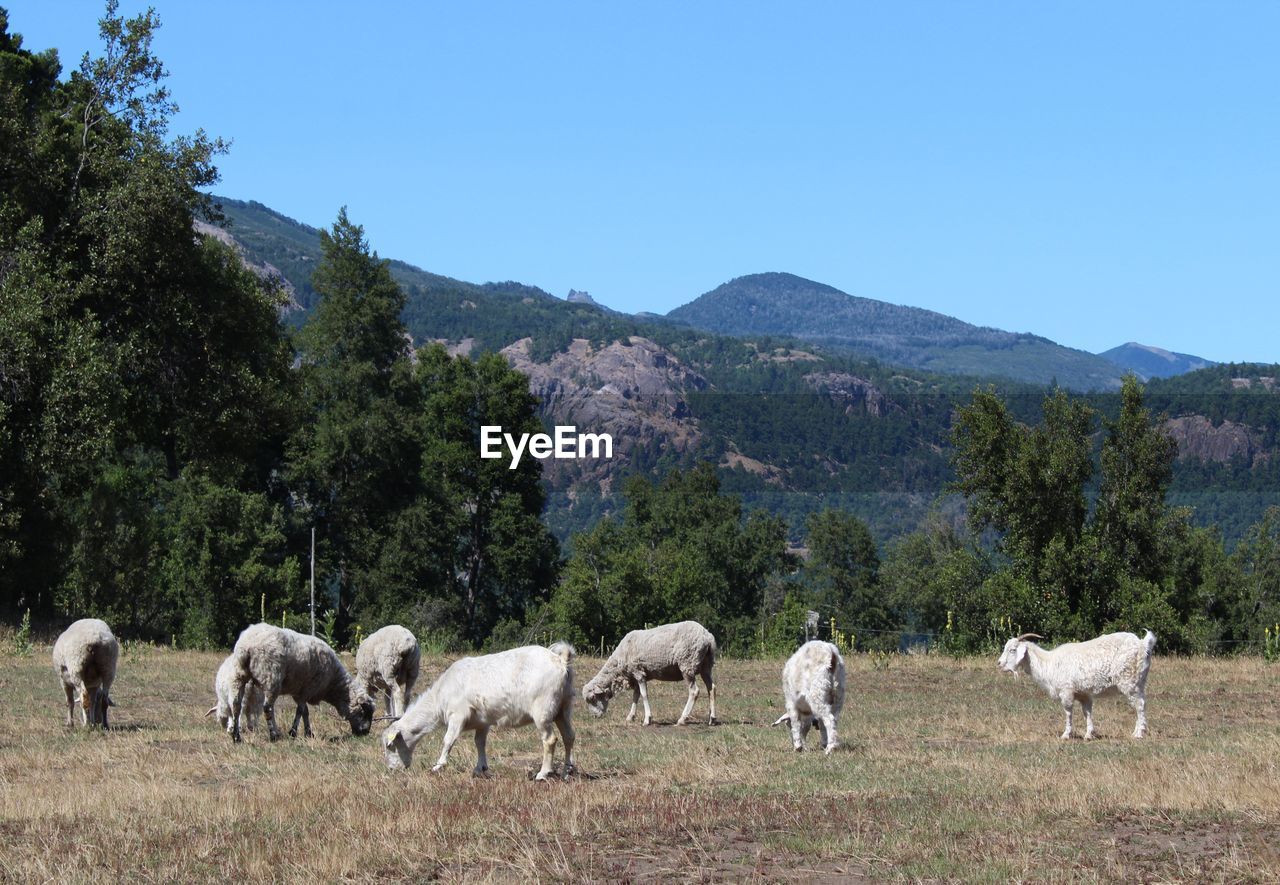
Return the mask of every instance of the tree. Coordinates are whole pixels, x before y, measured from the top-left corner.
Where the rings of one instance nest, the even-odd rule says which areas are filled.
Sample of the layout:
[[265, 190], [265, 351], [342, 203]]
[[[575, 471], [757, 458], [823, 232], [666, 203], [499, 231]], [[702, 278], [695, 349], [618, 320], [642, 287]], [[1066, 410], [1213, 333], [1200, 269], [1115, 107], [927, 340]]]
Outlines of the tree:
[[412, 431], [419, 404], [401, 314], [405, 296], [391, 276], [387, 263], [370, 250], [361, 227], [351, 222], [343, 208], [332, 229], [321, 233], [322, 256], [311, 282], [320, 299], [314, 313], [299, 334], [301, 403], [308, 420], [300, 425], [289, 444], [289, 483], [300, 503], [299, 514], [304, 524], [317, 528], [317, 570], [329, 576], [338, 611], [338, 629], [344, 635], [366, 578], [379, 561], [385, 538], [404, 509], [418, 499], [420, 446]]
[[880, 559], [874, 541], [866, 524], [851, 513], [828, 508], [810, 516], [806, 523], [810, 556], [802, 572], [804, 585], [809, 589], [810, 603], [825, 615], [835, 617], [842, 628], [848, 632], [887, 630], [892, 624], [879, 580]]
[[151, 541], [165, 534], [171, 500], [184, 476], [206, 476], [229, 490], [264, 484], [279, 464], [279, 444], [288, 429], [289, 352], [276, 321], [281, 295], [248, 272], [236, 252], [212, 238], [192, 234], [195, 219], [217, 219], [203, 188], [217, 180], [213, 159], [225, 146], [201, 133], [169, 139], [166, 127], [175, 107], [162, 83], [166, 70], [150, 49], [158, 22], [152, 12], [123, 20], [112, 1], [99, 25], [105, 50], [62, 81], [56, 52], [30, 53], [8, 29], [8, 16], [0, 11], [0, 338], [0, 606], [32, 607], [37, 613], [132, 611], [115, 625], [126, 633], [158, 628], [144, 601], [164, 598]]
[[721, 494], [714, 466], [704, 463], [688, 471], [673, 471], [657, 485], [640, 476], [629, 479], [624, 490], [626, 505], [621, 519], [605, 518], [591, 531], [574, 537], [574, 552], [551, 599], [551, 612], [556, 628], [579, 643], [616, 642], [628, 631], [640, 626], [689, 619], [701, 620], [725, 647], [744, 650], [752, 643], [767, 578], [794, 568], [794, 559], [787, 552], [783, 522], [758, 510], [745, 515], [739, 498]]

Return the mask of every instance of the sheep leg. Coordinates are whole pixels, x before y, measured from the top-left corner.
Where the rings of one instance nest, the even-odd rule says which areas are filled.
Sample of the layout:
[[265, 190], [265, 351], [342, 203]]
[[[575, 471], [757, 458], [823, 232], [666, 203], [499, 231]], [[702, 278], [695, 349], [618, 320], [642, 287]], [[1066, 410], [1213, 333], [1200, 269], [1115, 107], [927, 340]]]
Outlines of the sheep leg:
[[92, 724], [92, 720], [90, 708], [91, 702], [89, 696], [89, 689], [82, 684], [78, 687], [77, 698], [80, 709], [80, 717], [83, 725], [87, 727]]
[[688, 690], [688, 699], [683, 711], [676, 723], [678, 725], [683, 725], [687, 723], [699, 693], [695, 677], [689, 676], [685, 679]]
[[[282, 733], [277, 724], [275, 713], [275, 706], [276, 696], [268, 694], [264, 697], [264, 711], [268, 726], [269, 740], [272, 742], [276, 742], [282, 737]], [[233, 713], [238, 716], [239, 710], [239, 704]]]
[[74, 727], [75, 693], [74, 686], [63, 683], [67, 701], [67, 706], [66, 727], [70, 728]]
[[1092, 715], [1093, 697], [1086, 695], [1081, 697], [1080, 702], [1086, 718], [1086, 730], [1084, 738], [1086, 741], [1093, 740], [1095, 736], [1094, 720]]
[[297, 726], [300, 719], [304, 727], [304, 736], [308, 738], [313, 737], [313, 733], [309, 721], [309, 708], [307, 704], [303, 703], [296, 704], [295, 715], [289, 733], [290, 738], [296, 738], [297, 734]]
[[474, 737], [477, 753], [477, 762], [473, 772], [473, 776], [480, 777], [487, 776], [489, 769], [487, 762], [486, 745], [488, 731], [488, 727], [481, 726], [476, 728]]
[[549, 722], [539, 724], [539, 731], [543, 748], [543, 756], [541, 769], [534, 778], [538, 781], [546, 781], [553, 773], [553, 761], [554, 751], [557, 740], [556, 733]]
[[708, 690], [710, 708], [708, 724], [715, 724], [716, 720], [715, 697], [715, 686], [711, 669], [709, 668], [702, 673], [702, 679]]
[[575, 742], [575, 734], [569, 713], [566, 709], [556, 720], [556, 726], [559, 731], [564, 744], [565, 760], [563, 774], [566, 778], [576, 768], [573, 756], [573, 750]]
[[1145, 697], [1144, 693], [1138, 693], [1129, 697], [1131, 704], [1135, 710], [1137, 717], [1135, 727], [1133, 734], [1133, 738], [1142, 738], [1146, 735], [1147, 725], [1145, 711]]
[[637, 708], [641, 695], [641, 694], [638, 684], [633, 687], [633, 700], [628, 714], [626, 718], [626, 722], [633, 722], [636, 716]]
[[443, 740], [442, 751], [432, 771], [437, 772], [445, 768], [447, 764], [449, 755], [454, 744], [461, 734], [463, 722], [461, 718], [453, 717], [449, 721]]
[[240, 726], [240, 722], [243, 709], [243, 703], [248, 683], [243, 683], [238, 686], [235, 697], [232, 701], [231, 720], [231, 733], [233, 742], [238, 743], [242, 741]]
[[828, 709], [823, 715], [821, 722], [823, 735], [825, 744], [825, 754], [830, 755], [839, 745], [838, 738], [836, 732], [836, 721], [832, 712]]
[[98, 689], [97, 701], [100, 710], [99, 719], [102, 729], [105, 731], [109, 730], [108, 715], [109, 698], [108, 691], [108, 686], [106, 682]]
[[646, 682], [642, 679], [638, 679], [636, 684], [644, 709], [644, 719], [642, 724], [646, 726], [650, 725], [652, 720], [651, 708], [648, 700]]
[[788, 703], [786, 717], [789, 721], [790, 728], [794, 750], [800, 753], [804, 747], [804, 742], [801, 727], [801, 720], [803, 719], [807, 722], [808, 716], [802, 716], [793, 704]]
[[406, 708], [406, 690], [403, 684], [398, 683], [393, 686], [391, 693], [391, 704], [387, 715], [394, 716], [398, 716], [402, 715]]
[[1072, 722], [1074, 699], [1072, 694], [1067, 694], [1059, 698], [1065, 713], [1066, 722], [1065, 728], [1059, 739], [1068, 740], [1072, 737], [1073, 726]]

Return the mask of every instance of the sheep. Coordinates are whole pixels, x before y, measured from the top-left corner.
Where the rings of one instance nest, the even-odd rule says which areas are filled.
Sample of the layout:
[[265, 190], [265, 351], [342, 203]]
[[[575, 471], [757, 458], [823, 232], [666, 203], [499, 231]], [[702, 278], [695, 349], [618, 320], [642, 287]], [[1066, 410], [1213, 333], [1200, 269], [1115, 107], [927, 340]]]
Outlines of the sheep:
[[419, 674], [420, 662], [419, 644], [411, 631], [399, 625], [388, 625], [376, 631], [361, 643], [356, 655], [356, 670], [358, 679], [369, 694], [386, 693], [387, 716], [394, 717], [406, 711], [406, 702]]
[[382, 735], [386, 763], [390, 769], [403, 770], [411, 765], [414, 748], [423, 738], [442, 725], [446, 727], [441, 753], [431, 771], [438, 772], [446, 766], [451, 749], [463, 730], [474, 730], [478, 759], [472, 774], [480, 778], [488, 775], [486, 740], [490, 727], [535, 725], [541, 738], [544, 758], [535, 779], [543, 781], [553, 774], [553, 757], [556, 740], [553, 724], [564, 741], [564, 776], [574, 769], [573, 752], [575, 737], [572, 722], [574, 648], [566, 642], [558, 642], [549, 647], [527, 646], [499, 653], [462, 659], [452, 664]]
[[1052, 650], [1045, 650], [1029, 640], [1043, 638], [1036, 634], [1024, 634], [1008, 641], [998, 662], [1000, 668], [1009, 673], [1026, 672], [1051, 696], [1059, 700], [1065, 712], [1066, 725], [1060, 739], [1072, 738], [1072, 716], [1074, 701], [1079, 701], [1086, 717], [1085, 741], [1095, 737], [1092, 707], [1094, 698], [1115, 693], [1123, 694], [1137, 713], [1133, 738], [1141, 738], [1146, 734], [1145, 691], [1156, 636], [1148, 629], [1142, 639], [1129, 632], [1112, 633], [1083, 642], [1062, 644]]
[[599, 672], [583, 688], [583, 699], [596, 717], [604, 715], [609, 701], [617, 692], [627, 687], [632, 688], [633, 700], [626, 721], [635, 721], [637, 702], [644, 701], [644, 725], [648, 726], [652, 720], [646, 685], [647, 681], [677, 681], [683, 679], [688, 688], [688, 700], [676, 724], [683, 725], [688, 721], [698, 694], [696, 679], [700, 675], [708, 690], [710, 707], [708, 722], [714, 725], [716, 718], [713, 671], [717, 645], [713, 635], [696, 621], [686, 621], [643, 630], [635, 630], [626, 634]]
[[255, 684], [262, 690], [270, 740], [277, 741], [281, 735], [275, 719], [274, 707], [279, 694], [291, 695], [299, 706], [291, 733], [295, 735], [298, 718], [304, 719], [307, 737], [311, 735], [307, 705], [323, 701], [332, 705], [349, 722], [353, 735], [360, 736], [370, 733], [374, 704], [358, 681], [351, 677], [332, 648], [321, 639], [260, 622], [247, 628], [240, 635], [232, 652], [236, 664], [233, 679], [232, 736], [233, 742], [241, 742], [240, 723], [244, 700], [249, 684]]
[[830, 755], [839, 744], [836, 732], [836, 723], [843, 706], [846, 682], [845, 664], [837, 646], [828, 642], [813, 640], [804, 644], [789, 658], [783, 669], [783, 693], [786, 712], [774, 722], [774, 727], [789, 720], [794, 750], [801, 752], [810, 727], [814, 724], [819, 728], [826, 754]]
[[[236, 670], [236, 658], [229, 654], [223, 661], [215, 676], [214, 684], [216, 701], [215, 706], [209, 709], [205, 715], [216, 715], [220, 726], [229, 733], [232, 731], [231, 712], [235, 697], [234, 678]], [[241, 715], [240, 726], [242, 730], [253, 731], [263, 710], [262, 690], [252, 682], [246, 686], [245, 707]]]
[[106, 623], [98, 619], [81, 619], [73, 623], [57, 638], [52, 651], [52, 662], [62, 681], [67, 703], [66, 727], [74, 727], [73, 713], [77, 700], [81, 708], [81, 719], [85, 726], [101, 726], [103, 730], [109, 729], [107, 708], [115, 705], [110, 696], [110, 690], [115, 677], [119, 653], [119, 643]]

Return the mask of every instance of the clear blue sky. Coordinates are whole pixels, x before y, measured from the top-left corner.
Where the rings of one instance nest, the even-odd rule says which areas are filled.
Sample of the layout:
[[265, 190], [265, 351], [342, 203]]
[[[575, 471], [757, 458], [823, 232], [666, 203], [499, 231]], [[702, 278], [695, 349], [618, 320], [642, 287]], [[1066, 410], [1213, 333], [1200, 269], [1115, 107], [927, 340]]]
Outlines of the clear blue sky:
[[[774, 270], [793, 272], [862, 296], [934, 309], [976, 323], [1038, 334], [1093, 352], [1133, 339], [1217, 360], [1280, 360], [1280, 3], [1079, 2], [673, 3], [194, 3], [154, 0], [164, 25], [155, 42], [182, 110], [174, 131], [202, 128], [235, 141], [217, 192], [261, 202], [311, 225], [329, 224], [344, 203], [380, 254], [471, 281], [518, 279], [563, 297], [572, 286], [619, 310], [664, 312], [737, 275]], [[58, 47], [67, 66], [97, 44], [98, 1], [1, 0], [29, 48]]]

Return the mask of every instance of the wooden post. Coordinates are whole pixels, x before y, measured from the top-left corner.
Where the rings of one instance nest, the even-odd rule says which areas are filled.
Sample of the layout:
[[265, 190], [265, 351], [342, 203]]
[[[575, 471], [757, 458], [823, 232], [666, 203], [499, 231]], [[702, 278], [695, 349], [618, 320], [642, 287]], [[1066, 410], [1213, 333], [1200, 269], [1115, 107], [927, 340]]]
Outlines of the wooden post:
[[315, 529], [313, 525], [311, 532], [310, 580], [311, 635], [314, 637], [316, 633], [315, 590]]

